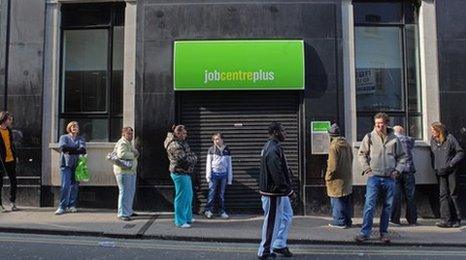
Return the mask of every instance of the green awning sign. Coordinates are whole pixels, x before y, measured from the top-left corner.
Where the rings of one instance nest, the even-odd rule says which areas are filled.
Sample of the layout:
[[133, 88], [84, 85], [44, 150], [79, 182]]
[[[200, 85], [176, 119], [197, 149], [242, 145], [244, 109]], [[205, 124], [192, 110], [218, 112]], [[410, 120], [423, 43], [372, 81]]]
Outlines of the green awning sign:
[[200, 40], [198, 41], [175, 41], [174, 46], [174, 90], [181, 91], [216, 90], [303, 90], [305, 86], [304, 53], [304, 42], [299, 40]]
[[311, 122], [312, 126], [312, 132], [323, 132], [327, 133], [328, 129], [332, 126], [331, 125], [330, 121], [313, 121]]

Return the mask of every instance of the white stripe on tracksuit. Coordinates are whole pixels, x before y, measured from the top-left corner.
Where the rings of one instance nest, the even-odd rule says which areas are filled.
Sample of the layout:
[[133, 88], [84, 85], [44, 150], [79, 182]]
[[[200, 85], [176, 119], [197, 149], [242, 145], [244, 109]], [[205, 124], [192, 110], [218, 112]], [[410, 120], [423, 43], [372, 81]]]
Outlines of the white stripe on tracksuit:
[[290, 201], [289, 196], [262, 196], [262, 205], [264, 212], [264, 221], [262, 229], [262, 239], [258, 251], [258, 256], [262, 256], [264, 254], [271, 253], [273, 248], [283, 248], [287, 247], [288, 234], [292, 223], [293, 212]]

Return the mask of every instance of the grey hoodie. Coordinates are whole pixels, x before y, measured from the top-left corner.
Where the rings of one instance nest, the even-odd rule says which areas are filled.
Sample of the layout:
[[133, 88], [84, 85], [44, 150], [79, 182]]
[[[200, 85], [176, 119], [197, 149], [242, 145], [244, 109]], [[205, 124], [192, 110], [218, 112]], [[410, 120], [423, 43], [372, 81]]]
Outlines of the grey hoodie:
[[358, 157], [363, 169], [363, 175], [371, 171], [376, 176], [389, 177], [395, 170], [401, 173], [405, 167], [406, 156], [401, 143], [397, 137], [393, 134], [393, 129], [387, 127], [387, 135], [383, 138], [377, 133], [375, 129], [369, 134], [366, 135], [362, 141], [361, 145], [358, 152]]

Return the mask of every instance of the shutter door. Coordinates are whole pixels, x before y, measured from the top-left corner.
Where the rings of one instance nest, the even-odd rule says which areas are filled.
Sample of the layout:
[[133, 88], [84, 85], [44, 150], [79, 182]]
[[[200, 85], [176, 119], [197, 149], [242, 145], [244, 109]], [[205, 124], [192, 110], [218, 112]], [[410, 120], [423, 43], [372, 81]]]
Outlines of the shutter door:
[[296, 187], [301, 186], [297, 183], [299, 152], [298, 139], [299, 135], [298, 114], [298, 92], [248, 92], [225, 91], [221, 92], [183, 92], [179, 93], [180, 122], [186, 126], [188, 131], [188, 141], [193, 151], [199, 156], [200, 160], [196, 167], [194, 175], [200, 185], [201, 189], [196, 192], [197, 211], [204, 209], [207, 198], [208, 187], [205, 177], [205, 165], [208, 148], [212, 145], [211, 139], [212, 133], [219, 132], [224, 133], [225, 143], [231, 148], [234, 179], [233, 185], [227, 187], [225, 198], [227, 212], [261, 212], [261, 207], [258, 183], [261, 149], [268, 137], [268, 127], [271, 121], [281, 122], [286, 128], [287, 138], [283, 146], [289, 165], [293, 172]]

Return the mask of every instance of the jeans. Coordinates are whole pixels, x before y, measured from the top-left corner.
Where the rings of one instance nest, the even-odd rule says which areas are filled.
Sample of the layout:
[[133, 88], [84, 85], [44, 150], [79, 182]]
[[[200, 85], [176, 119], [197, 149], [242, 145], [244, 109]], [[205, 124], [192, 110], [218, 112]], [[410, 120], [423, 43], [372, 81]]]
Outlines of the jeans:
[[374, 213], [376, 209], [377, 200], [379, 196], [382, 196], [383, 206], [380, 219], [380, 234], [383, 235], [388, 233], [389, 220], [392, 208], [395, 185], [395, 180], [391, 178], [386, 178], [377, 176], [373, 176], [368, 178], [366, 189], [366, 193], [365, 204], [363, 214], [363, 222], [361, 231], [360, 231], [362, 235], [366, 237], [370, 237], [372, 229]]
[[352, 222], [351, 217], [352, 217], [351, 196], [349, 195], [341, 197], [331, 197], [332, 215], [333, 219], [332, 224], [334, 225], [351, 227], [352, 226]]
[[119, 190], [118, 203], [118, 217], [130, 217], [133, 213], [133, 204], [136, 187], [136, 174], [116, 174], [116, 178]]
[[184, 224], [192, 222], [192, 209], [193, 191], [191, 177], [188, 175], [171, 173], [171, 177], [175, 185], [174, 213], [174, 222], [176, 226], [180, 226]]
[[64, 209], [64, 210], [71, 207], [76, 207], [77, 201], [78, 196], [79, 184], [75, 179], [75, 171], [68, 167], [60, 167], [61, 179], [61, 189], [59, 203], [59, 208]]
[[207, 203], [204, 211], [208, 211], [212, 212], [214, 203], [215, 203], [215, 198], [217, 195], [217, 190], [218, 188], [219, 206], [219, 210], [220, 214], [225, 213], [224, 196], [227, 183], [227, 177], [226, 175], [220, 178], [212, 178], [210, 182], [209, 183], [209, 190]]
[[456, 220], [461, 220], [461, 215], [460, 206], [458, 198], [458, 188], [456, 176], [456, 172], [454, 172], [444, 176], [438, 176], [439, 189], [440, 201], [440, 211], [441, 219], [445, 222], [452, 223], [458, 221]]
[[262, 196], [262, 205], [264, 212], [264, 221], [262, 229], [262, 239], [258, 251], [258, 256], [272, 252], [272, 248], [283, 248], [287, 247], [287, 242], [289, 231], [291, 227], [293, 212], [289, 197], [285, 196]]
[[406, 203], [406, 218], [409, 224], [417, 224], [417, 212], [414, 198], [415, 194], [415, 178], [413, 173], [402, 173], [396, 180], [396, 186], [395, 190], [391, 216], [391, 222], [400, 223], [401, 210], [402, 198], [404, 196]]
[[1, 193], [3, 186], [3, 174], [1, 174], [2, 171], [3, 173], [6, 169], [6, 174], [8, 177], [10, 181], [10, 202], [15, 204], [16, 200], [17, 187], [16, 168], [16, 164], [13, 160], [13, 162], [5, 162], [4, 164], [5, 168], [4, 170], [2, 166], [0, 169], [0, 205], [2, 204], [2, 198]]

